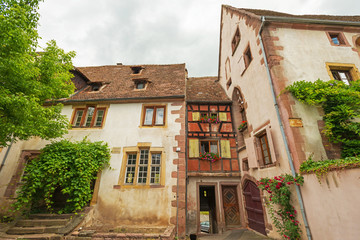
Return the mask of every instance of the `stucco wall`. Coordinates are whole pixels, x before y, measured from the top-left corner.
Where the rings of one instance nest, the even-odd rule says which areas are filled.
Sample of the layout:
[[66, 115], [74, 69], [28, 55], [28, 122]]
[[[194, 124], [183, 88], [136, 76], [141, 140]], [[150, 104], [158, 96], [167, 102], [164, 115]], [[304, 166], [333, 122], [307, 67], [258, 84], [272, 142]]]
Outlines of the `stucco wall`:
[[360, 194], [358, 190], [360, 187], [359, 175], [360, 177], [360, 169], [351, 169], [338, 172], [330, 172], [319, 182], [315, 174], [304, 175], [304, 184], [301, 189], [310, 229], [314, 240], [320, 240], [324, 239], [331, 240], [350, 240], [359, 239], [360, 231], [358, 219], [360, 219], [360, 212], [358, 208], [360, 200]]
[[[104, 170], [101, 175], [100, 184], [97, 201], [94, 212], [95, 220], [93, 223], [116, 226], [136, 225], [165, 226], [170, 224], [170, 218], [176, 216], [176, 209], [171, 203], [172, 200], [176, 200], [176, 191], [174, 194], [171, 187], [178, 183], [171, 173], [178, 171], [173, 161], [179, 158], [178, 154], [174, 149], [179, 145], [175, 137], [180, 135], [181, 123], [178, 119], [181, 115], [176, 113], [183, 107], [182, 104], [162, 103], [157, 102], [153, 105], [166, 104], [166, 123], [164, 127], [141, 127], [142, 103], [134, 103], [110, 104], [105, 121], [104, 125], [102, 129], [73, 129], [63, 137], [75, 141], [83, 139], [85, 136], [92, 141], [103, 141], [108, 143], [110, 149], [116, 148], [120, 148], [120, 151], [111, 154], [110, 168]], [[124, 147], [136, 147], [139, 143], [148, 143], [151, 148], [161, 148], [165, 157], [165, 164], [161, 167], [165, 167], [165, 182], [164, 186], [153, 188], [149, 186], [141, 187], [132, 187], [122, 188], [113, 186], [119, 186], [119, 178], [122, 165], [122, 161], [126, 158], [123, 151]], [[22, 150], [35, 150], [40, 149], [50, 142], [41, 140], [36, 137], [28, 141], [22, 141], [15, 143], [12, 147], [4, 167], [0, 175], [0, 196], [3, 196], [7, 185], [12, 175], [17, 168], [18, 160]], [[62, 112], [70, 119], [72, 115], [73, 109], [71, 105], [65, 105]], [[0, 155], [2, 161], [6, 148], [0, 153]], [[185, 151], [182, 145], [181, 153]]]
[[[358, 69], [360, 66], [360, 58], [353, 41], [359, 32], [351, 32], [349, 27], [344, 33], [345, 37], [350, 46], [332, 46], [325, 32], [333, 30], [334, 28], [323, 26], [317, 26], [317, 30], [313, 29], [282, 28], [281, 27], [273, 28], [270, 33], [273, 38], [275, 46], [279, 47], [275, 54], [283, 58], [280, 66], [274, 66], [273, 71], [279, 73], [279, 81], [278, 85], [282, 85], [283, 88], [297, 81], [304, 80], [313, 82], [318, 79], [326, 81], [331, 79], [326, 67], [326, 63], [354, 64]], [[301, 103], [295, 100], [291, 107], [291, 112], [289, 115], [295, 118], [301, 118], [304, 127], [298, 129], [300, 134], [304, 140], [302, 150], [305, 154], [303, 158], [307, 158], [314, 153], [314, 159], [327, 159], [327, 155], [324, 148], [321, 137], [318, 124], [318, 120], [322, 120], [321, 113], [316, 108]], [[341, 28], [336, 28], [335, 31], [343, 32]]]

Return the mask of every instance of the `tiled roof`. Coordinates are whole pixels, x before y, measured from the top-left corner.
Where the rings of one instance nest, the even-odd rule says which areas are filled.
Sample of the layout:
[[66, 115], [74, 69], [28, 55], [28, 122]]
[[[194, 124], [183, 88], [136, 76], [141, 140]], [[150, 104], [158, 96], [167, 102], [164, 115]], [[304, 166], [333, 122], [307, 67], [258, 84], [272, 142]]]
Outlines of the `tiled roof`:
[[[74, 70], [78, 72], [88, 81], [88, 86], [71, 96], [68, 100], [73, 101], [98, 100], [134, 99], [138, 98], [177, 97], [185, 97], [185, 85], [186, 73], [185, 64], [173, 64], [169, 65], [138, 65], [134, 66], [126, 65], [117, 65], [90, 67], [78, 67]], [[135, 89], [135, 83], [136, 79], [145, 79], [148, 83], [146, 88], [142, 90]], [[99, 91], [93, 91], [90, 85], [95, 85], [100, 83], [102, 86]], [[132, 67], [142, 67], [140, 74], [133, 74]]]
[[337, 21], [356, 22], [360, 22], [360, 16], [358, 15], [353, 16], [349, 15], [344, 16], [336, 15], [296, 15], [279, 12], [267, 10], [257, 9], [238, 8], [230, 7], [232, 6], [223, 5], [227, 8], [229, 8], [235, 10], [249, 12], [254, 14], [260, 17], [260, 16], [264, 16], [285, 17], [289, 17], [296, 18], [309, 19], [326, 20]]
[[216, 77], [199, 77], [195, 78], [189, 78], [186, 82], [186, 101], [197, 102], [231, 102], [231, 101], [227, 96], [224, 90], [217, 81], [219, 79]]

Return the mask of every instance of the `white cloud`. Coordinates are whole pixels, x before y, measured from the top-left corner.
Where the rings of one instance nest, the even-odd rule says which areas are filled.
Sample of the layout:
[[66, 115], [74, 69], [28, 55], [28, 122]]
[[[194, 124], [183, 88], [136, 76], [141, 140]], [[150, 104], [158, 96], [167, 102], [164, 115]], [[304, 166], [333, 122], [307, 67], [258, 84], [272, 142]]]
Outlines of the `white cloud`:
[[349, 0], [338, 1], [332, 0], [274, 0], [270, 1], [258, 0], [249, 1], [229, 0], [220, 1], [216, 0], [118, 0], [46, 0], [40, 6], [40, 21], [39, 34], [44, 38], [39, 42], [43, 47], [49, 39], [55, 39], [60, 47], [68, 51], [73, 50], [77, 52], [77, 56], [73, 63], [77, 66], [106, 65], [119, 63], [128, 64], [139, 64], [186, 63], [190, 76], [217, 75], [221, 3], [241, 8], [249, 8], [266, 9], [297, 14], [355, 14], [360, 7], [360, 3]]

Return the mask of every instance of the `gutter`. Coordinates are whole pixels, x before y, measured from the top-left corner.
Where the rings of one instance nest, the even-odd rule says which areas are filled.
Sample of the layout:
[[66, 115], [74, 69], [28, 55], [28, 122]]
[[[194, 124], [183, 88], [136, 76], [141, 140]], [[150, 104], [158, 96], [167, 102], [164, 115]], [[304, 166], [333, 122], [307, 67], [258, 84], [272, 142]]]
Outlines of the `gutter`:
[[[345, 26], [343, 25], [349, 26], [360, 27], [360, 22], [346, 21], [336, 20], [332, 20], [305, 18], [288, 17], [274, 16], [261, 16], [261, 19], [262, 23], [265, 21], [277, 22], [296, 23], [318, 24], [331, 25], [338, 25]], [[260, 30], [259, 34], [261, 32], [261, 28]]]
[[150, 99], [148, 100], [159, 99], [168, 99], [185, 98], [185, 95], [173, 95], [169, 96], [163, 96], [147, 97], [143, 97], [125, 98], [108, 98], [90, 99], [75, 99], [63, 100], [51, 101], [45, 102], [50, 104], [53, 103], [69, 103], [88, 102], [98, 102], [117, 101], [127, 101], [131, 100], [136, 101], [145, 100]]
[[[276, 111], [277, 118], [279, 123], [282, 137], [284, 142], [285, 148], [287, 154], [288, 162], [289, 162], [292, 174], [295, 178], [296, 172], [293, 163], [293, 159], [291, 155], [287, 139], [285, 133], [284, 127], [282, 123], [278, 104], [276, 99], [276, 95], [273, 87], [273, 83], [267, 59], [263, 42], [261, 35], [265, 22], [274, 20], [278, 19], [281, 17], [276, 17], [270, 18], [267, 20], [268, 17], [262, 16], [261, 19], [261, 24], [258, 35], [259, 37], [260, 43], [264, 58], [264, 61], [271, 90], [273, 101]], [[299, 186], [295, 185], [297, 196], [300, 206], [300, 208], [304, 222], [305, 227], [308, 240], [311, 240], [312, 238], [309, 225], [308, 224], [305, 210], [301, 193], [300, 188]], [[286, 19], [293, 20], [293, 18], [286, 18]], [[282, 16], [281, 19], [284, 19]], [[359, 25], [360, 27], [360, 22]]]

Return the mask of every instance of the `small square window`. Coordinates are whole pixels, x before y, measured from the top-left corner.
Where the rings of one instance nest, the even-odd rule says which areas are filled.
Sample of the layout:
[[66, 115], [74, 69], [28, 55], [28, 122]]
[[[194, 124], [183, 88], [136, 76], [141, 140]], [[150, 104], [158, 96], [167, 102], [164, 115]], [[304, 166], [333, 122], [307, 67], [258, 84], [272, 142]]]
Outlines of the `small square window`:
[[219, 152], [218, 149], [218, 141], [210, 140], [204, 140], [200, 141], [200, 153], [204, 154], [209, 152], [217, 154]]
[[351, 85], [350, 84], [352, 80], [352, 78], [350, 72], [351, 71], [341, 70], [332, 70], [331, 72], [335, 80], [341, 81], [347, 85]]
[[144, 68], [142, 67], [138, 66], [136, 67], [132, 67], [131, 66], [132, 74], [140, 74], [142, 69]]
[[331, 45], [336, 46], [343, 46], [348, 45], [346, 41], [346, 39], [343, 33], [341, 32], [327, 32], [327, 35], [329, 40], [331, 44]]
[[160, 126], [164, 125], [165, 121], [165, 106], [147, 106], [145, 107], [144, 108], [144, 116], [143, 125], [146, 126]]

